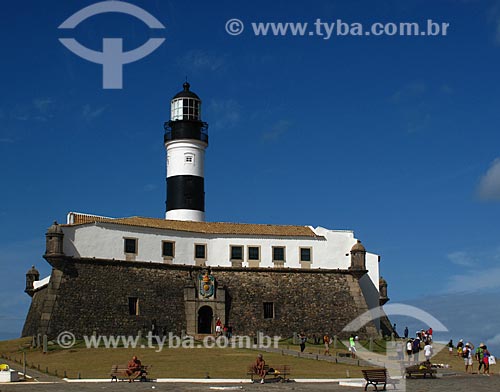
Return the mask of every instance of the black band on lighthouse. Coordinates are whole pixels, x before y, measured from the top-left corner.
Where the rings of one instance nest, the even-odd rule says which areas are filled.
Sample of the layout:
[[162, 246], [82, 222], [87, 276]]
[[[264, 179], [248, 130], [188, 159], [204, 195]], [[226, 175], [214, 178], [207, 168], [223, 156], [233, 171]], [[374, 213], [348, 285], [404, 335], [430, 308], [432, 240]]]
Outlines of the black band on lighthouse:
[[179, 209], [183, 209], [205, 211], [204, 202], [204, 177], [187, 175], [171, 176], [167, 178], [167, 199], [166, 203], [167, 207], [167, 211]]

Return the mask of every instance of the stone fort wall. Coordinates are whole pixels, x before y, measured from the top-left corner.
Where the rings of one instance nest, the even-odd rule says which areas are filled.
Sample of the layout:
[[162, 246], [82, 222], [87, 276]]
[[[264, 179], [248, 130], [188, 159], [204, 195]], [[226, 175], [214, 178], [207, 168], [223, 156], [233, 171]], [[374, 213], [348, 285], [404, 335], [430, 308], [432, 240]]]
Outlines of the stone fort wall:
[[[139, 330], [149, 331], [154, 320], [159, 331], [180, 334], [187, 329], [186, 302], [185, 292], [194, 293], [202, 267], [169, 265], [164, 264], [92, 259], [76, 259], [60, 256], [46, 259], [54, 266], [49, 286], [35, 292], [23, 331], [23, 336], [46, 334], [53, 340], [61, 331], [71, 331], [78, 337], [95, 333], [103, 335], [136, 335]], [[304, 331], [307, 335], [328, 333], [344, 336], [341, 332], [345, 325], [368, 309], [357, 278], [346, 270], [321, 270], [212, 267], [209, 272], [215, 277], [218, 296], [223, 295], [225, 313], [221, 319], [232, 325], [235, 334], [253, 336], [260, 332], [272, 336], [290, 337], [295, 332]], [[374, 323], [369, 323], [358, 333], [361, 337], [378, 336]], [[264, 319], [263, 302], [274, 302], [274, 319]], [[139, 315], [129, 315], [129, 297], [138, 298]]]

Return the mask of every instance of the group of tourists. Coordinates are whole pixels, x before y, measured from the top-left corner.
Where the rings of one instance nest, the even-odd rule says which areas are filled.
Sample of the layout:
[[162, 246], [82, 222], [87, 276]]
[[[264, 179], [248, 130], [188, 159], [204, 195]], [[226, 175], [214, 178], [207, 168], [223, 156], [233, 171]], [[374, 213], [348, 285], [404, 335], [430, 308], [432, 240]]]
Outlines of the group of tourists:
[[[325, 350], [323, 355], [327, 356], [331, 356], [330, 349], [330, 345], [332, 344], [333, 340], [328, 332], [326, 332], [323, 337], [323, 342]], [[348, 349], [352, 358], [356, 358], [356, 343], [359, 339], [358, 336], [351, 335], [349, 339], [349, 345]], [[301, 352], [305, 351], [305, 346], [307, 341], [307, 337], [303, 331], [297, 335]], [[319, 340], [313, 334], [314, 344], [319, 344]]]
[[[417, 331], [414, 338], [408, 338], [408, 327], [405, 327], [404, 332], [404, 338], [406, 341], [406, 353], [408, 362], [419, 362], [420, 358], [420, 353], [422, 350], [426, 361], [429, 361], [434, 353], [432, 345], [433, 328], [428, 328], [427, 330], [423, 329]], [[398, 353], [402, 357], [403, 356], [401, 350], [398, 350]]]
[[414, 338], [410, 338], [406, 343], [406, 350], [407, 358], [408, 362], [419, 362], [420, 358], [420, 353], [422, 350], [426, 361], [429, 361], [433, 354], [434, 353], [432, 344], [432, 340], [427, 338], [425, 341], [420, 339], [418, 335]]
[[[489, 369], [491, 364], [496, 364], [496, 359], [489, 351], [486, 345], [482, 342], [474, 351], [474, 345], [469, 342], [465, 343], [461, 338], [456, 347], [457, 354], [456, 355], [464, 360], [465, 370], [466, 373], [472, 373], [474, 370], [474, 360], [478, 361], [478, 373], [483, 374], [489, 375], [490, 373]], [[449, 354], [453, 356], [453, 349], [454, 347], [453, 340], [450, 340], [447, 346], [449, 347]]]

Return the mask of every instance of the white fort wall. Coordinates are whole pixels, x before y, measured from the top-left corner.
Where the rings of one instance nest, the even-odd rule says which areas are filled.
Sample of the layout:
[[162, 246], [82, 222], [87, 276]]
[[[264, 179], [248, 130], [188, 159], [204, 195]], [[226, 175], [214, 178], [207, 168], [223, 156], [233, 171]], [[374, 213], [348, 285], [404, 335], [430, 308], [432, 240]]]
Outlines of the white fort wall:
[[[162, 241], [175, 241], [175, 256], [169, 263], [195, 265], [194, 249], [196, 244], [206, 244], [206, 255], [205, 266], [231, 266], [230, 253], [230, 245], [244, 246], [243, 259], [243, 266], [248, 267], [248, 251], [247, 246], [260, 246], [260, 260], [259, 267], [275, 267], [272, 258], [272, 246], [278, 246], [285, 247], [285, 267], [296, 268], [301, 268], [300, 257], [300, 247], [312, 247], [311, 258], [311, 268], [338, 269], [347, 269], [350, 265], [350, 250], [357, 241], [352, 231], [332, 231], [320, 227], [313, 229], [320, 237], [316, 238], [304, 237], [282, 237], [244, 236], [213, 234], [205, 234], [161, 229], [119, 225], [100, 222], [74, 226], [63, 226], [64, 238], [64, 251], [66, 255], [75, 257], [113, 259], [122, 260], [130, 259], [129, 254], [124, 253], [124, 238], [137, 238], [137, 252], [134, 257], [134, 261], [165, 263], [162, 254]], [[366, 267], [369, 271], [368, 276], [378, 290], [379, 270], [379, 256], [371, 253], [366, 253]]]

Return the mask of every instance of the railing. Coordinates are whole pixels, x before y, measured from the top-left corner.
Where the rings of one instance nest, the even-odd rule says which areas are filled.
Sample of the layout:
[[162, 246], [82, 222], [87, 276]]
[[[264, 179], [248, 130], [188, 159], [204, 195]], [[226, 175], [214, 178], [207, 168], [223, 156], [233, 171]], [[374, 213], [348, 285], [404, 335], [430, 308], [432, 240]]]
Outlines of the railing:
[[183, 139], [194, 139], [199, 140], [208, 144], [208, 124], [204, 122], [194, 121], [169, 121], [164, 124], [165, 132], [164, 137], [164, 141], [167, 142], [172, 140]]

